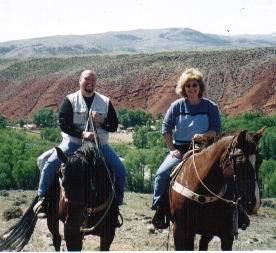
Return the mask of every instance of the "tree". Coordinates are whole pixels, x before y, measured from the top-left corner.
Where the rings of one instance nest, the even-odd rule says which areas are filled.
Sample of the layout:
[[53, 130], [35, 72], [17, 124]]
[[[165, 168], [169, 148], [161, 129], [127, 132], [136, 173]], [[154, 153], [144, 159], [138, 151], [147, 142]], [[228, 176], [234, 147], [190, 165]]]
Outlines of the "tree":
[[260, 170], [262, 191], [263, 197], [276, 197], [276, 161], [272, 160], [264, 160], [261, 165]]
[[24, 125], [25, 125], [26, 121], [22, 119], [19, 120], [19, 125], [22, 129]]
[[41, 130], [41, 138], [45, 140], [48, 140], [52, 142], [61, 142], [62, 138], [60, 133], [60, 129], [56, 128], [45, 128]]
[[37, 126], [45, 128], [46, 127], [56, 127], [57, 125], [57, 114], [52, 111], [51, 109], [45, 108], [33, 114], [33, 124], [34, 122]]
[[146, 161], [146, 159], [145, 152], [142, 150], [132, 149], [126, 154], [125, 158], [124, 163], [126, 166], [128, 173], [127, 181], [128, 189], [129, 191], [140, 192], [145, 192], [146, 189], [145, 184]]
[[0, 189], [7, 189], [11, 188], [14, 184], [14, 180], [13, 180], [11, 167], [9, 163], [0, 162]]
[[161, 164], [164, 160], [167, 154], [167, 148], [160, 148], [156, 147], [158, 148], [149, 149], [147, 152], [146, 161], [149, 171], [150, 175], [149, 173], [150, 178], [149, 179], [151, 183], [151, 189], [153, 188], [154, 178], [154, 176], [157, 170]]
[[7, 121], [5, 117], [0, 115], [0, 128], [5, 128], [7, 124]]
[[138, 148], [147, 148], [148, 146], [148, 141], [147, 137], [148, 133], [150, 130], [150, 128], [146, 127], [136, 127], [133, 134], [133, 141], [134, 145]]
[[270, 127], [268, 128], [267, 128], [264, 135], [260, 140], [259, 144], [261, 157], [266, 160], [267, 160], [271, 159], [276, 160], [276, 127]]
[[9, 128], [1, 129], [0, 130], [0, 189], [16, 189], [20, 188], [25, 189], [36, 189], [39, 176], [39, 172], [36, 161], [37, 157], [41, 154], [46, 150], [53, 146], [53, 143], [43, 141], [35, 136], [27, 134], [24, 132], [14, 130]]
[[37, 185], [39, 177], [39, 170], [37, 167], [36, 160], [37, 159], [32, 157], [28, 160], [18, 160], [15, 165], [12, 173], [15, 180], [18, 188], [25, 189], [35, 189]]
[[143, 111], [140, 110], [136, 111], [124, 109], [122, 109], [118, 111], [118, 119], [121, 124], [126, 128], [128, 127], [132, 127], [141, 126], [150, 125], [153, 120], [152, 115]]
[[161, 133], [157, 131], [152, 131], [147, 133], [147, 143], [149, 148], [162, 148], [166, 147], [164, 139]]

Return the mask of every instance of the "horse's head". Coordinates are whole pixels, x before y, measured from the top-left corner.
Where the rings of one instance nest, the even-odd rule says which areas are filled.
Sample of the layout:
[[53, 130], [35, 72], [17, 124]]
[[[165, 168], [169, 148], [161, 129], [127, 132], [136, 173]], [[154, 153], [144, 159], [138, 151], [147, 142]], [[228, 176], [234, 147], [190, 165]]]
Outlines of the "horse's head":
[[68, 201], [75, 202], [83, 203], [87, 206], [92, 206], [96, 205], [104, 199], [111, 190], [111, 186], [108, 174], [107, 168], [105, 168], [105, 164], [102, 156], [99, 150], [94, 143], [90, 142], [85, 142], [81, 147], [70, 156], [68, 157], [58, 148], [56, 148], [59, 159], [64, 163], [64, 174], [62, 184], [65, 190], [65, 194]]
[[[117, 216], [114, 207], [110, 208], [114, 197], [114, 191], [111, 191], [112, 187], [110, 174], [106, 166], [101, 152], [93, 142], [84, 142], [82, 146], [71, 155], [67, 157], [60, 148], [56, 148], [59, 159], [64, 163], [64, 173], [62, 183], [65, 193], [65, 201], [61, 204], [64, 204], [60, 211], [62, 217], [65, 221], [64, 230], [65, 237], [68, 250], [76, 251], [80, 251], [82, 247], [82, 241], [83, 233], [93, 233], [96, 227], [100, 230], [96, 232], [102, 237], [109, 236], [109, 229], [115, 233], [115, 223]], [[108, 250], [113, 238], [112, 236], [112, 240], [105, 240], [101, 241], [101, 249]]]
[[250, 134], [245, 131], [241, 131], [238, 135], [234, 137], [230, 150], [229, 159], [232, 168], [235, 188], [236, 197], [240, 196], [242, 205], [246, 210], [250, 214], [255, 213], [260, 206], [260, 197], [258, 185], [257, 180], [257, 170], [258, 170], [256, 161], [258, 157], [258, 142], [264, 131], [264, 128], [254, 134]]
[[58, 158], [63, 162], [64, 172], [62, 182], [67, 200], [73, 203], [84, 203], [85, 179], [89, 165], [84, 153], [79, 149], [71, 155], [67, 157], [60, 148], [56, 147]]

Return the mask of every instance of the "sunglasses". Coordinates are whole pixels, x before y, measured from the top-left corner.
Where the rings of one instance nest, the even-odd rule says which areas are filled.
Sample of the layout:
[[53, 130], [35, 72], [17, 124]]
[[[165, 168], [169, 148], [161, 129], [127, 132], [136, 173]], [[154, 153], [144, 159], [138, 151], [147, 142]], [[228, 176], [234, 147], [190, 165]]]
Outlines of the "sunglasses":
[[192, 85], [188, 84], [184, 86], [187, 88], [188, 88], [192, 87], [195, 88], [199, 86], [197, 83], [193, 83]]

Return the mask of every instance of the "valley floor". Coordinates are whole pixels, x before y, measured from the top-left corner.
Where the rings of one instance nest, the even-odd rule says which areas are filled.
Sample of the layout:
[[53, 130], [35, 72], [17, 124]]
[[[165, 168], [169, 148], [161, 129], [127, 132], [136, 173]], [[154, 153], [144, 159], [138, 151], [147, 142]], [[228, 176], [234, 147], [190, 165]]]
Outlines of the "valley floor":
[[[124, 205], [120, 208], [124, 218], [124, 224], [121, 228], [117, 229], [115, 238], [111, 247], [111, 251], [167, 251], [167, 245], [169, 251], [174, 250], [173, 245], [172, 229], [160, 230], [154, 230], [150, 222], [154, 212], [150, 210], [151, 198], [151, 194], [140, 194], [127, 192]], [[238, 240], [234, 241], [234, 245], [233, 250], [239, 251], [260, 250], [276, 250], [276, 212], [275, 208], [267, 207], [261, 207], [257, 216], [251, 216], [251, 226], [245, 231], [239, 231], [239, 236]], [[15, 204], [24, 210], [28, 207], [32, 199], [35, 195], [35, 191], [1, 191], [0, 196], [0, 235], [17, 220], [5, 221], [3, 217], [4, 210]], [[47, 228], [46, 220], [39, 220], [36, 227], [29, 244], [25, 246], [24, 251], [54, 251], [51, 239], [51, 235]], [[90, 236], [86, 236], [83, 245], [85, 251], [99, 250], [99, 238]], [[218, 238], [214, 238], [210, 245], [210, 250], [220, 250], [220, 242]], [[66, 250], [65, 242], [62, 240], [62, 251]], [[196, 247], [198, 247], [198, 236], [196, 239]]]

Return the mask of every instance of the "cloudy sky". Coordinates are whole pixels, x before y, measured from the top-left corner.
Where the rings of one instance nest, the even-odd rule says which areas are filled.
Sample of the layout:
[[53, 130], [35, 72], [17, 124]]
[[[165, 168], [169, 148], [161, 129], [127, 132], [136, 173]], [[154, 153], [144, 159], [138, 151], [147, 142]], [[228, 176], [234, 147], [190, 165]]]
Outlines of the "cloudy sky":
[[55, 35], [78, 34], [90, 34], [111, 31], [123, 31], [143, 28], [146, 29], [169, 28], [174, 27], [195, 29], [201, 32], [227, 35], [248, 34], [270, 34], [276, 32], [276, 0], [0, 0], [0, 41], [4, 41]]

